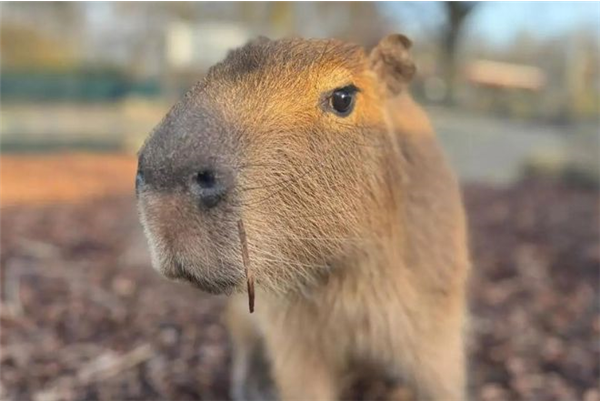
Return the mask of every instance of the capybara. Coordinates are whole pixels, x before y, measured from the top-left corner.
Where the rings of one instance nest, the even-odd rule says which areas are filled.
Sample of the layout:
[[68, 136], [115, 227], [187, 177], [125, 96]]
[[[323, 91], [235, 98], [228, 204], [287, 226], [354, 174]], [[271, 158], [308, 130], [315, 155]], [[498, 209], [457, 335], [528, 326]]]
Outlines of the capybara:
[[[348, 379], [364, 370], [383, 379], [400, 380], [418, 399], [460, 399], [465, 397], [464, 337], [467, 314], [465, 287], [470, 265], [464, 212], [458, 184], [443, 155], [425, 112], [412, 99], [407, 88], [417, 69], [409, 53], [411, 42], [404, 35], [385, 36], [369, 53], [357, 45], [336, 40], [259, 38], [229, 53], [173, 107], [140, 149], [136, 189], [140, 218], [148, 239], [154, 267], [168, 278], [186, 281], [207, 292], [231, 295], [226, 315], [233, 344], [232, 397], [240, 399], [339, 399]], [[246, 269], [251, 270], [256, 286], [256, 312], [248, 312]], [[250, 266], [244, 265], [238, 225], [241, 220], [245, 228]]]

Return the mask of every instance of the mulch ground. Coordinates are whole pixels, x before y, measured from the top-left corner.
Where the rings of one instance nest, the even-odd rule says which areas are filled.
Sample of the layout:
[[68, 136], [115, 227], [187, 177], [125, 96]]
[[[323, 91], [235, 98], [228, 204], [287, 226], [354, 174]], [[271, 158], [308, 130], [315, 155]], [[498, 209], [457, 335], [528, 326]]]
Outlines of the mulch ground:
[[2, 188], [0, 194], [0, 204], [4, 207], [16, 205], [39, 205], [63, 202], [80, 202], [109, 196], [113, 194], [130, 193], [133, 185], [137, 163], [136, 158], [126, 154], [98, 153], [80, 152], [82, 153], [64, 152], [45, 154], [3, 154], [0, 158], [0, 172], [2, 183]]
[[[186, 286], [167, 282], [150, 269], [146, 247], [132, 200], [127, 196], [97, 198], [76, 203], [54, 203], [50, 205], [3, 205], [0, 220], [2, 307], [0, 314], [1, 378], [0, 399], [228, 399], [230, 353], [226, 331], [220, 321], [224, 298], [206, 296]], [[470, 220], [474, 266], [471, 288], [472, 321], [469, 347], [471, 363], [471, 397], [478, 399], [600, 399], [600, 317], [599, 313], [600, 221], [597, 192], [530, 180], [505, 190], [475, 185], [465, 187], [465, 197]]]

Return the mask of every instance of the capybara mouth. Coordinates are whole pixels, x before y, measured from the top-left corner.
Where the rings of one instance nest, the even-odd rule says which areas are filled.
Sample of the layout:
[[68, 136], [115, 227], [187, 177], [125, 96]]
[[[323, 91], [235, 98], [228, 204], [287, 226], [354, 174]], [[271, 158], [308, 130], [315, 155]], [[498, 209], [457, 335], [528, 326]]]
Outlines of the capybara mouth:
[[218, 278], [194, 275], [182, 264], [176, 261], [174, 270], [165, 272], [165, 276], [170, 279], [177, 281], [182, 281], [190, 284], [196, 288], [209, 293], [217, 295], [222, 294], [231, 294], [235, 288], [239, 286], [239, 280], [231, 277]]

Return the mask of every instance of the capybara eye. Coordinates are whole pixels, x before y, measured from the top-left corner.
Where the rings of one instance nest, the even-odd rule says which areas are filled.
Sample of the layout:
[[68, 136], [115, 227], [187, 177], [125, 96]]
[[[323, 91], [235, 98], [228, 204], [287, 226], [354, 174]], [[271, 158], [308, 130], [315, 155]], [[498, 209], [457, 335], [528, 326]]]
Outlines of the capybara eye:
[[347, 116], [352, 112], [354, 105], [355, 95], [358, 89], [355, 86], [351, 85], [345, 87], [334, 90], [330, 98], [330, 105], [333, 110], [339, 115], [343, 117]]

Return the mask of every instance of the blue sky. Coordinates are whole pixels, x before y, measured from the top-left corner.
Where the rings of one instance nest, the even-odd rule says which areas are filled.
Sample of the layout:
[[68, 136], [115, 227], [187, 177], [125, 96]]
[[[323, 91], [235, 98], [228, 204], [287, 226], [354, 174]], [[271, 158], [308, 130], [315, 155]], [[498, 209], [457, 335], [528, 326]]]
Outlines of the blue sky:
[[[557, 36], [585, 27], [595, 30], [597, 36], [600, 36], [600, 2], [575, 2], [492, 2], [480, 3], [474, 10], [467, 23], [466, 29], [470, 34], [481, 35], [495, 45], [503, 45], [511, 42], [515, 35], [524, 30], [542, 37]], [[397, 16], [404, 29], [410, 33], [418, 34], [420, 30], [435, 26], [443, 21], [443, 15], [440, 9], [441, 4], [431, 3], [397, 2], [399, 3], [386, 3], [381, 6], [390, 10], [390, 16]]]
[[573, 30], [583, 27], [595, 29], [597, 35], [600, 34], [600, 2], [490, 2], [479, 6], [475, 11], [469, 27], [470, 31], [484, 35], [495, 43], [502, 44], [506, 41], [510, 41], [519, 31], [525, 30], [543, 37], [561, 35]]

